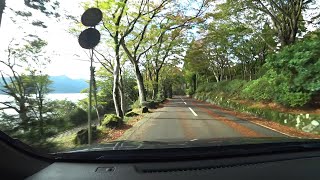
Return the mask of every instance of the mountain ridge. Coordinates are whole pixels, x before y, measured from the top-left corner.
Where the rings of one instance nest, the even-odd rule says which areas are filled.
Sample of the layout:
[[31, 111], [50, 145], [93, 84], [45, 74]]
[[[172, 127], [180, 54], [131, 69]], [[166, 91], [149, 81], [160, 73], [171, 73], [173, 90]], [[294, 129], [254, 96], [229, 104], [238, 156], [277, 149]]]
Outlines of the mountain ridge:
[[[84, 89], [88, 88], [89, 86], [89, 84], [83, 79], [72, 79], [65, 75], [61, 75], [59, 76], [49, 76], [49, 78], [52, 82], [49, 87], [49, 88], [53, 91], [49, 93], [79, 93]], [[3, 92], [0, 92], [0, 94], [3, 94]], [[2, 87], [1, 84], [0, 84], [0, 88]], [[0, 83], [1, 83], [2, 80], [0, 80]]]

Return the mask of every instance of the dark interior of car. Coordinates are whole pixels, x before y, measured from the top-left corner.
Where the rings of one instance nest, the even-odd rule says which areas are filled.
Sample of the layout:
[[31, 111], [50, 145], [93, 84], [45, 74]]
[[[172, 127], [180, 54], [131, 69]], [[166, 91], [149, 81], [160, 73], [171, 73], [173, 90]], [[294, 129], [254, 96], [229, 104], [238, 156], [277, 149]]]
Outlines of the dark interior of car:
[[0, 168], [1, 170], [1, 179], [98, 179], [179, 179], [223, 179], [221, 180], [241, 179], [316, 179], [317, 175], [317, 171], [320, 164], [320, 151], [315, 148], [310, 148], [310, 150], [304, 151], [298, 148], [294, 151], [279, 151], [244, 155], [246, 154], [232, 156], [232, 154], [225, 157], [210, 157], [210, 148], [206, 153], [199, 151], [198, 157], [195, 152], [190, 154], [192, 158], [186, 159], [181, 156], [176, 158], [172, 156], [166, 158], [164, 155], [162, 159], [154, 160], [149, 158], [132, 160], [122, 161], [118, 161], [113, 158], [111, 160], [107, 158], [94, 160], [77, 160], [52, 158], [24, 149], [19, 149], [19, 144], [2, 139], [0, 144], [1, 154]]

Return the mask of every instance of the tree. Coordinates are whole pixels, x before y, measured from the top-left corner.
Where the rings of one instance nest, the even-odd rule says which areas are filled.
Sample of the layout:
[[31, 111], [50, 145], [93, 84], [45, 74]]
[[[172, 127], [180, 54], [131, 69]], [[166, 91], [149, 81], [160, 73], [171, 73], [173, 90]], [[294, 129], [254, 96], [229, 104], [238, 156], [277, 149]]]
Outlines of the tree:
[[[190, 26], [202, 12], [203, 8], [206, 4], [205, 1], [197, 2], [190, 2], [193, 6], [187, 6], [174, 2], [176, 1], [164, 0], [155, 2], [151, 2], [143, 0], [139, 0], [138, 2], [133, 2], [125, 0], [115, 1], [110, 1], [103, 0], [94, 2], [88, 2], [84, 4], [85, 9], [94, 6], [96, 6], [101, 9], [104, 14], [102, 31], [104, 36], [103, 39], [111, 43], [107, 43], [107, 45], [111, 46], [113, 51], [111, 54], [114, 55], [114, 62], [112, 63], [114, 80], [113, 81], [113, 97], [116, 113], [118, 116], [123, 117], [125, 111], [124, 106], [124, 95], [122, 82], [121, 70], [120, 66], [121, 62], [130, 61], [134, 69], [139, 91], [139, 99], [140, 103], [146, 100], [146, 93], [143, 76], [141, 71], [143, 58], [150, 49], [158, 44], [162, 36], [168, 31], [184, 27]], [[200, 4], [200, 8], [196, 11], [196, 15], [186, 15], [190, 8]], [[104, 50], [103, 50], [98, 50], [102, 55]], [[110, 65], [109, 61], [103, 65]], [[123, 51], [124, 56], [120, 56]], [[193, 8], [191, 12], [195, 12]]]
[[[39, 125], [40, 139], [44, 133], [44, 114], [46, 111], [44, 104], [44, 95], [50, 92], [49, 86], [51, 82], [49, 80], [48, 76], [41, 73], [37, 73], [37, 69], [42, 69], [38, 67], [45, 64], [46, 59], [43, 55], [43, 48], [48, 44], [40, 38], [36, 38], [33, 40], [28, 42], [20, 48], [14, 49], [9, 46], [8, 49], [8, 55], [6, 60], [0, 60], [0, 63], [5, 66], [0, 72], [3, 85], [0, 90], [7, 95], [11, 96], [15, 101], [0, 102], [4, 107], [0, 108], [0, 110], [9, 109], [15, 110], [19, 116], [18, 122], [24, 131], [28, 132], [35, 129], [30, 129], [29, 124], [35, 122]], [[29, 67], [21, 71], [20, 67]]]
[[[164, 39], [163, 39], [166, 33], [177, 29], [189, 27], [195, 22], [199, 21], [198, 17], [201, 15], [206, 4], [206, 1], [196, 2], [196, 4], [200, 6], [198, 10], [193, 9], [194, 15], [190, 15], [188, 16], [182, 13], [187, 12], [189, 9], [184, 7], [184, 9], [179, 7], [180, 5], [173, 2], [164, 0], [159, 3], [159, 5], [152, 5], [146, 9], [148, 11], [139, 20], [133, 23], [134, 27], [133, 27], [131, 36], [128, 36], [122, 39], [121, 45], [125, 52], [128, 58], [133, 65], [135, 70], [139, 91], [140, 102], [146, 101], [146, 91], [144, 85], [144, 80], [139, 66], [141, 63], [141, 59], [146, 53], [159, 44], [163, 45]], [[143, 14], [144, 8], [139, 8], [139, 14]], [[158, 74], [162, 68], [159, 69], [161, 62], [159, 67], [158, 65]], [[141, 6], [141, 3], [140, 7], [144, 7], [147, 5]], [[164, 60], [167, 58], [165, 56]]]
[[[114, 51], [115, 55], [113, 74], [114, 78], [113, 83], [113, 97], [116, 113], [119, 117], [123, 117], [125, 110], [120, 108], [124, 106], [120, 102], [123, 102], [124, 97], [120, 87], [121, 82], [120, 79], [120, 46], [123, 46], [125, 38], [130, 35], [130, 34], [134, 29], [134, 27], [139, 19], [143, 16], [145, 16], [148, 14], [144, 12], [147, 7], [147, 1], [141, 1], [141, 3], [137, 3], [129, 4], [138, 9], [138, 13], [136, 13], [134, 8], [128, 9], [128, 0], [123, 0], [119, 2], [111, 1], [98, 1], [98, 5], [105, 15], [103, 21], [103, 27], [107, 32], [113, 41], [112, 47]], [[138, 71], [137, 78], [141, 77], [140, 71]], [[143, 84], [140, 89], [145, 87]], [[142, 97], [144, 94], [143, 90], [138, 92], [143, 92]], [[131, 56], [129, 56], [129, 59], [132, 60]], [[87, 8], [88, 6], [91, 4], [87, 4]]]
[[165, 64], [163, 68], [163, 72], [159, 79], [160, 79], [160, 82], [164, 96], [165, 97], [173, 98], [171, 97], [175, 94], [182, 95], [185, 90], [184, 83], [185, 83], [182, 70], [178, 67], [173, 64]]
[[[141, 1], [141, 4], [139, 6], [138, 15], [131, 21], [127, 23], [132, 25], [126, 32], [129, 33], [133, 32], [131, 36], [122, 36], [120, 43], [126, 54], [128, 58], [134, 67], [139, 91], [139, 95], [140, 103], [146, 100], [146, 92], [142, 74], [139, 67], [139, 62], [142, 56], [150, 50], [158, 41], [155, 43], [147, 43], [146, 40], [148, 39], [146, 35], [149, 29], [149, 27], [152, 21], [165, 7], [165, 5], [170, 1], [164, 0], [158, 5], [150, 4], [149, 6], [147, 1]], [[140, 28], [135, 28], [135, 26], [138, 27]], [[143, 44], [145, 47], [142, 48]]]
[[30, 95], [30, 93], [27, 88], [25, 83], [27, 78], [24, 74], [20, 74], [16, 69], [20, 66], [17, 62], [17, 58], [18, 60], [19, 56], [17, 56], [16, 51], [9, 46], [7, 52], [8, 53], [7, 60], [0, 60], [0, 63], [4, 66], [5, 66], [8, 72], [3, 71], [6, 69], [1, 69], [0, 74], [1, 72], [2, 83], [3, 85], [1, 91], [6, 94], [14, 98], [14, 103], [9, 101], [5, 102], [1, 102], [1, 103], [4, 107], [0, 108], [0, 110], [8, 109], [12, 109], [16, 111], [19, 115], [19, 119], [21, 120], [22, 127], [25, 127], [29, 120], [29, 118], [27, 114], [29, 110], [28, 105], [28, 99]]
[[[55, 17], [59, 17], [60, 16], [59, 14], [54, 12], [59, 6], [59, 2], [58, 1], [44, 0], [24, 0], [24, 4], [28, 7], [33, 9], [38, 10], [43, 13], [47, 16], [54, 15]], [[0, 0], [0, 27], [1, 25], [2, 15], [3, 15], [6, 5], [6, 0]], [[30, 16], [30, 12], [24, 12], [18, 11], [17, 10], [16, 15], [23, 16]], [[43, 26], [43, 22], [39, 21], [35, 21], [34, 23], [33, 21], [33, 25]], [[50, 4], [50, 6], [48, 6], [52, 9], [48, 9], [46, 5], [47, 5]]]
[[36, 95], [35, 96], [35, 100], [31, 101], [32, 104], [30, 106], [32, 109], [36, 118], [39, 122], [40, 137], [44, 135], [44, 131], [45, 121], [44, 114], [47, 113], [47, 110], [45, 102], [45, 95], [51, 92], [51, 91], [48, 86], [52, 83], [49, 79], [49, 75], [45, 75], [40, 71], [38, 74], [36, 70], [32, 71], [30, 75], [31, 80], [32, 94]]
[[0, 0], [0, 25], [1, 27], [2, 16], [6, 5], [5, 0]]
[[[159, 86], [159, 80], [160, 72], [164, 65], [166, 61], [168, 61], [170, 57], [173, 58], [174, 56], [178, 56], [183, 52], [184, 48], [182, 36], [184, 34], [182, 33], [183, 29], [179, 28], [177, 29], [165, 31], [167, 33], [163, 33], [163, 34], [159, 39], [159, 43], [152, 48], [150, 50], [147, 54], [146, 57], [147, 69], [149, 76], [149, 78], [152, 82], [152, 99], [156, 99], [158, 94]], [[175, 60], [177, 60], [176, 57]]]
[[275, 30], [277, 34], [278, 39], [282, 46], [293, 44], [296, 40], [298, 34], [304, 30], [304, 24], [303, 11], [307, 10], [309, 5], [314, 1], [310, 0], [293, 0], [289, 1], [277, 0], [252, 0], [248, 1], [246, 0], [238, 1], [234, 1], [228, 0], [224, 5], [224, 10], [228, 10], [229, 12], [237, 17], [244, 17], [247, 21], [248, 24], [257, 23], [257, 20], [265, 22], [270, 21], [272, 22], [272, 26]]

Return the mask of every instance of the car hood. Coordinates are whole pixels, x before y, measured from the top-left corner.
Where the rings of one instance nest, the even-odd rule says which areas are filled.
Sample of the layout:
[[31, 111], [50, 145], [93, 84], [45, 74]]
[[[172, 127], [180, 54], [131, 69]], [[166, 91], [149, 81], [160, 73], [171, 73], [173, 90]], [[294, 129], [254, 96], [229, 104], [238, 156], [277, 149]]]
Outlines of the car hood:
[[116, 150], [124, 150], [147, 149], [157, 149], [180, 148], [204, 147], [220, 147], [234, 145], [262, 144], [277, 143], [301, 142], [311, 142], [309, 141], [320, 142], [317, 140], [305, 139], [291, 138], [287, 138], [267, 137], [265, 138], [225, 138], [203, 139], [194, 139], [185, 141], [177, 140], [171, 140], [173, 139], [168, 140], [146, 141], [130, 141], [126, 140], [122, 141], [114, 141], [109, 143], [88, 145], [82, 146], [65, 152], [71, 153], [74, 152], [103, 151]]

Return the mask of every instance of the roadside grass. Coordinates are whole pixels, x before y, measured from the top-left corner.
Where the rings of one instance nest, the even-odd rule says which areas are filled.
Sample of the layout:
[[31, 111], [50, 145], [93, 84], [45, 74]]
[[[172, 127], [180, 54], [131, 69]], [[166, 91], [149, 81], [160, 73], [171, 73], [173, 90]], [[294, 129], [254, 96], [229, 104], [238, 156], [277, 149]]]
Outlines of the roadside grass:
[[50, 151], [63, 151], [68, 149], [72, 149], [78, 146], [74, 143], [74, 139], [76, 138], [76, 133], [72, 133], [72, 134], [65, 135], [61, 137], [55, 138], [50, 141], [50, 143], [53, 143], [54, 145], [53, 149]]
[[[134, 126], [134, 124], [141, 120], [144, 116], [145, 115], [141, 113], [142, 108], [134, 108], [136, 109], [131, 110], [139, 115], [132, 117], [124, 117], [123, 121], [124, 123], [118, 127], [114, 128], [103, 128], [100, 126], [96, 127], [99, 131], [98, 138], [92, 143], [94, 144], [98, 144], [105, 143], [117, 140], [120, 137], [129, 129]], [[49, 148], [50, 152], [52, 152], [63, 151], [79, 147], [84, 145], [76, 145], [74, 141], [75, 140], [77, 131], [72, 133], [68, 134], [54, 138], [52, 138], [47, 142], [54, 145]], [[149, 111], [152, 112], [153, 110]]]

